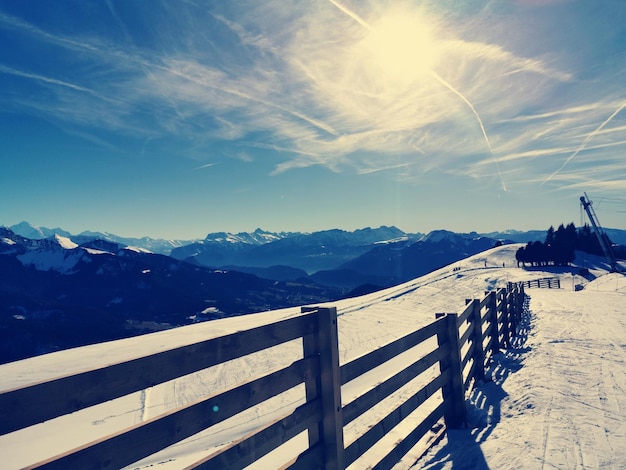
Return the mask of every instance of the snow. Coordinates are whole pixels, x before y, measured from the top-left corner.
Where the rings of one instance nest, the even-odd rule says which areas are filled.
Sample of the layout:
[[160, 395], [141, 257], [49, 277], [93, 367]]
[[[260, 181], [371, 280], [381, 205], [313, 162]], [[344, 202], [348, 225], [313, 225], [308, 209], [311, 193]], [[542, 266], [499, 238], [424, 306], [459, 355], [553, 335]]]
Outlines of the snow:
[[430, 241], [436, 243], [451, 238], [456, 238], [458, 235], [452, 232], [444, 230], [434, 230], [421, 238], [420, 241]]
[[84, 252], [80, 249], [57, 249], [55, 250], [31, 250], [17, 256], [17, 259], [25, 266], [31, 265], [36, 269], [42, 271], [54, 270], [62, 274], [70, 274], [77, 263], [81, 260]]
[[213, 306], [203, 309], [200, 313], [203, 314], [219, 313], [220, 312], [218, 308]]
[[406, 236], [400, 236], [402, 237], [398, 237], [387, 240], [383, 240], [374, 242], [374, 245], [384, 245], [393, 244], [401, 242], [408, 241], [410, 237]]
[[[626, 367], [626, 319], [622, 312], [626, 302], [626, 278], [619, 274], [607, 274], [598, 258], [587, 256], [576, 261], [589, 269], [596, 279], [590, 281], [565, 268], [526, 270], [517, 268], [513, 255], [520, 245], [509, 245], [493, 249], [398, 286], [378, 292], [329, 304], [337, 307], [341, 360], [342, 364], [431, 322], [436, 312], [455, 312], [463, 308], [465, 298], [481, 298], [485, 291], [505, 286], [506, 282], [560, 276], [562, 290], [530, 289], [530, 314], [521, 338], [512, 348], [496, 356], [490, 381], [480, 385], [468, 399], [468, 428], [451, 431], [415, 468], [613, 468], [626, 465]], [[0, 437], [0, 450], [4, 468], [19, 468], [153, 417], [292, 362], [301, 352], [301, 343], [294, 342], [211, 368], [128, 396]], [[0, 391], [47, 379], [142, 356], [298, 315], [299, 307], [213, 321], [122, 340], [53, 353], [0, 366]], [[304, 393], [300, 386], [228, 421], [135, 464], [131, 468], [171, 469], [184, 467], [302, 402]], [[344, 404], [396, 371], [403, 364], [392, 364], [344, 386]], [[275, 468], [280, 455], [287, 459], [307, 444], [301, 435], [279, 452], [272, 454], [256, 464], [255, 468]], [[345, 429], [346, 445], [367, 428], [367, 422], [358, 418]], [[378, 416], [394, 404], [387, 399], [371, 411]], [[375, 449], [366, 457], [374, 460], [350, 467], [358, 468], [374, 462], [380, 451]], [[396, 468], [408, 468], [416, 462], [409, 457]], [[414, 360], [409, 352], [395, 362]], [[574, 285], [584, 285], [584, 289], [575, 292]]]
[[152, 253], [150, 250], [140, 247], [130, 245], [125, 247], [124, 246], [124, 250], [132, 251], [138, 253]]
[[54, 237], [60, 246], [65, 249], [70, 249], [70, 250], [78, 247], [78, 244], [74, 243], [71, 239], [57, 234], [55, 234]]
[[90, 248], [86, 247], [82, 247], [82, 249], [86, 251], [88, 253], [94, 255], [99, 255], [103, 254], [114, 255], [114, 253], [108, 251]]
[[625, 468], [626, 460], [626, 317], [623, 310], [626, 305], [626, 276], [619, 274], [608, 274], [589, 283], [583, 291], [536, 289], [529, 290], [531, 317], [525, 341], [500, 356], [492, 374], [493, 382], [484, 384], [472, 394], [472, 411], [468, 429], [451, 431], [438, 447], [430, 451], [419, 468], [430, 469], [469, 469], [492, 468], [502, 469], [585, 468]]
[[211, 233], [206, 236], [204, 242], [213, 243], [226, 243], [234, 245], [238, 244], [255, 245], [261, 245], [279, 240], [289, 235], [286, 233], [278, 233], [266, 232], [259, 228], [252, 233], [244, 232], [240, 232], [236, 234], [225, 232], [221, 232]]

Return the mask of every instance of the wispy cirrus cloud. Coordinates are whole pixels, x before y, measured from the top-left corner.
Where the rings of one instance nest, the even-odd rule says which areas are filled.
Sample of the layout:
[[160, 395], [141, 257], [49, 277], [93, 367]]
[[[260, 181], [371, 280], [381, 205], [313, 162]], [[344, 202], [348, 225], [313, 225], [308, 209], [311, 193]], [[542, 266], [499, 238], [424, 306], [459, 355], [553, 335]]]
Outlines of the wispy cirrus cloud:
[[[595, 129], [587, 135], [581, 144], [556, 171], [546, 178], [542, 184], [546, 183], [552, 179], [559, 173], [563, 170], [568, 163], [582, 151], [586, 148], [593, 138], [601, 132], [603, 128], [607, 125], [626, 107], [626, 103], [623, 103], [605, 120]], [[617, 132], [621, 132], [625, 127], [622, 126]]]
[[22, 78], [24, 78], [43, 83], [47, 85], [52, 85], [59, 86], [86, 93], [96, 96], [101, 97], [101, 96], [93, 90], [69, 82], [33, 73], [25, 72], [0, 64], [0, 73], [11, 75]]
[[[469, 30], [435, 6], [411, 10], [410, 14], [421, 15], [432, 24], [438, 56], [429, 74], [397, 78], [376, 66], [363, 43], [369, 32], [368, 25], [387, 13], [378, 3], [350, 4], [360, 10], [354, 15], [339, 2], [302, 3], [264, 2], [245, 12], [233, 4], [212, 10], [187, 4], [179, 8], [185, 19], [183, 30], [172, 12], [172, 23], [159, 23], [159, 36], [173, 39], [159, 47], [146, 47], [133, 40], [133, 30], [125, 27], [121, 12], [108, 3], [113, 22], [125, 31], [118, 38], [73, 34], [70, 29], [51, 31], [0, 11], [0, 25], [31, 39], [34, 48], [41, 43], [67, 52], [62, 59], [68, 68], [64, 76], [55, 76], [32, 65], [30, 69], [0, 61], [0, 72], [36, 83], [45, 99], [13, 101], [80, 127], [97, 126], [146, 138], [176, 136], [193, 148], [210, 147], [219, 141], [276, 151], [275, 173], [316, 165], [363, 174], [401, 167], [418, 179], [426, 171], [494, 178], [499, 173], [521, 182], [541, 180], [554, 185], [565, 183], [567, 171], [583, 153], [622, 145], [624, 125], [618, 122], [619, 112], [598, 127], [610, 113], [598, 118], [620, 100], [602, 96], [601, 86], [589, 91], [577, 80], [578, 64], [553, 61], [553, 53], [526, 55], [514, 51], [508, 37], [497, 43], [493, 37]], [[540, 50], [542, 38], [533, 38], [530, 31], [520, 36]], [[580, 158], [580, 165], [591, 164]]]

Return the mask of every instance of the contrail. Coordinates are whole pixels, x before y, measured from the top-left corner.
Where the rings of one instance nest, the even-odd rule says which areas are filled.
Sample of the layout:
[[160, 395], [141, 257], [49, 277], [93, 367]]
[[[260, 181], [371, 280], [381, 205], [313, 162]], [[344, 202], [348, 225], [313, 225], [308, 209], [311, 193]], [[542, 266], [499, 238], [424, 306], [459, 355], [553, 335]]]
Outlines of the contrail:
[[587, 136], [583, 142], [575, 152], [554, 172], [547, 178], [542, 182], [540, 186], [542, 186], [549, 181], [560, 172], [561, 172], [566, 165], [579, 153], [584, 150], [591, 140], [623, 109], [626, 107], [626, 103], [624, 103], [611, 115], [592, 132]]
[[92, 90], [88, 89], [75, 84], [33, 73], [23, 72], [0, 64], [0, 73], [8, 74], [24, 78], [32, 79], [33, 80], [56, 85], [64, 87], [94, 95], [97, 94]]
[[371, 25], [370, 25], [358, 15], [339, 3], [334, 0], [329, 0], [329, 2], [335, 6], [347, 15], [363, 26], [367, 29], [371, 31], [372, 29]]
[[[438, 82], [443, 86], [456, 95], [469, 107], [478, 122], [485, 141], [497, 167], [498, 175], [501, 182], [503, 191], [507, 192], [507, 187], [504, 181], [500, 168], [499, 162], [494, 152], [488, 137], [483, 121], [475, 108], [469, 100], [458, 90], [445, 80], [438, 74], [434, 70], [428, 69], [428, 73]], [[335, 0], [327, 0], [332, 4], [348, 16], [367, 29], [371, 31], [374, 29], [367, 22], [358, 15], [346, 7]]]
[[199, 166], [195, 168], [193, 168], [194, 171], [197, 170], [208, 168], [213, 166], [217, 164], [215, 163], [209, 163], [207, 164], [206, 164]]
[[430, 75], [441, 84], [459, 97], [463, 101], [466, 103], [476, 118], [478, 122], [487, 145], [496, 165], [498, 174], [502, 185], [503, 191], [507, 192], [507, 187], [503, 178], [498, 160], [494, 152], [484, 126], [483, 122], [474, 106], [472, 104], [467, 98], [446, 81], [438, 74], [434, 70], [429, 70]]

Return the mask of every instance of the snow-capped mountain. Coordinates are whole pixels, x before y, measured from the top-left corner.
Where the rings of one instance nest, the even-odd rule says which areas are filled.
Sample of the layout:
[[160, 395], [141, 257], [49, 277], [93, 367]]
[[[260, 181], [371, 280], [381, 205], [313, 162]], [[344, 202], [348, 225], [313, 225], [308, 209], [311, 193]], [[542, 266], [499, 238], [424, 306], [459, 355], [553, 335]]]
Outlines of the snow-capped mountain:
[[475, 239], [481, 237], [475, 232], [471, 232], [467, 234], [461, 234], [453, 232], [446, 230], [433, 230], [419, 240], [425, 242], [438, 243], [443, 241], [447, 241], [454, 244], [466, 244], [468, 239]]
[[209, 234], [205, 240], [172, 250], [172, 256], [178, 259], [186, 259], [202, 265], [215, 267], [227, 265], [259, 268], [280, 265], [292, 266], [310, 273], [325, 269], [332, 269], [345, 262], [361, 255], [378, 245], [404, 240], [417, 239], [422, 235], [416, 234], [408, 234], [395, 227], [382, 226], [378, 228], [365, 228], [351, 232], [335, 229], [309, 233], [279, 233], [265, 232], [259, 229], [251, 234], [233, 234], [225, 233]]
[[217, 232], [208, 234], [203, 241], [203, 243], [228, 244], [237, 244], [260, 245], [267, 243], [269, 243], [298, 234], [293, 232], [269, 232], [258, 228], [253, 232], [240, 232], [236, 234], [225, 232]]
[[[259, 229], [251, 233], [211, 233], [203, 240], [173, 249], [173, 257], [148, 252], [146, 248], [111, 235], [106, 239], [93, 238], [96, 234], [76, 236], [53, 232], [49, 238], [30, 238], [22, 236], [5, 227], [0, 227], [0, 332], [6, 340], [0, 346], [0, 362], [67, 347], [131, 335], [214, 318], [348, 297], [374, 291], [409, 280], [502, 243], [501, 232], [493, 238], [474, 233], [461, 234], [440, 230], [425, 235], [405, 233], [394, 227], [367, 228], [350, 232], [336, 229], [310, 233], [267, 232]], [[46, 230], [35, 230], [37, 237]], [[25, 231], [29, 228], [21, 223], [21, 229]]]
[[52, 229], [44, 227], [35, 226], [25, 221], [23, 221], [10, 227], [13, 232], [24, 237], [32, 239], [39, 239], [48, 238], [57, 234], [66, 237], [71, 237], [70, 233], [60, 228], [54, 228]]
[[333, 270], [320, 271], [310, 277], [318, 283], [349, 288], [355, 288], [364, 284], [372, 285], [370, 290], [397, 284], [422, 275], [495, 246], [499, 241], [495, 239], [481, 236], [475, 233], [465, 234], [459, 234], [442, 230], [431, 232], [417, 241], [407, 240], [377, 246], [360, 256], [344, 263]]
[[202, 267], [169, 257], [123, 246], [108, 241], [92, 240], [81, 245], [57, 234], [48, 239], [33, 240], [18, 235], [0, 226], [0, 333], [3, 339], [0, 345], [0, 363], [65, 348], [130, 336], [210, 319], [335, 299], [343, 293], [330, 287], [316, 285], [309, 281], [284, 283], [260, 278], [247, 273]]
[[50, 228], [35, 226], [25, 221], [8, 227], [12, 232], [23, 237], [31, 239], [43, 239], [52, 237], [56, 235], [68, 238], [73, 242], [80, 245], [93, 240], [104, 240], [120, 244], [125, 246], [134, 247], [155, 253], [169, 255], [174, 248], [180, 247], [194, 242], [196, 240], [178, 240], [156, 239], [149, 237], [136, 238], [119, 236], [111, 233], [105, 232], [84, 231], [79, 234], [74, 235], [60, 228]]
[[[45, 239], [32, 239], [21, 236], [4, 227], [0, 227], [0, 330], [6, 339], [0, 348], [0, 362], [85, 344], [119, 338], [220, 317], [338, 299], [349, 295], [349, 290], [367, 283], [380, 287], [396, 281], [396, 265], [379, 264], [378, 270], [367, 268], [370, 253], [388, 253], [414, 244], [415, 239], [393, 227], [369, 228], [351, 232], [331, 230], [309, 234], [276, 235], [258, 230], [250, 237], [240, 233], [236, 237], [211, 235], [203, 247], [228, 247], [246, 254], [240, 260], [265, 260], [268, 266], [259, 268], [218, 267], [210, 268], [112, 241], [89, 238], [79, 244], [80, 237], [55, 234]], [[347, 275], [342, 272], [311, 277], [296, 266], [301, 261], [307, 266], [346, 265]], [[357, 260], [366, 255], [362, 262], [366, 268], [362, 270]]]

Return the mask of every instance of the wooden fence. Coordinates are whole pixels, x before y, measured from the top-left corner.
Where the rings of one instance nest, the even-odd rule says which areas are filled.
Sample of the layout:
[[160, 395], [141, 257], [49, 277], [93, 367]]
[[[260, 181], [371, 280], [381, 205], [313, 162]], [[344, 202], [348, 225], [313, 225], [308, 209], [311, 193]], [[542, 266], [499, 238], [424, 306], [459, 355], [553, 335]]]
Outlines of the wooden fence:
[[[255, 406], [298, 385], [304, 385], [306, 398], [301, 405], [272, 422], [194, 464], [190, 468], [243, 468], [305, 431], [308, 436], [308, 447], [284, 467], [342, 469], [354, 462], [429, 398], [439, 394], [439, 403], [372, 468], [391, 468], [442, 420], [446, 428], [457, 428], [465, 422], [465, 398], [475, 382], [483, 379], [491, 357], [510, 343], [522, 314], [524, 291], [519, 283], [489, 293], [481, 300], [469, 300], [461, 313], [438, 314], [433, 323], [340, 366], [336, 308], [306, 308], [296, 317], [98, 369], [58, 378], [0, 394], [0, 434], [4, 434], [135, 392], [169, 380], [300, 338], [303, 353], [288, 366], [225, 391], [202, 399], [61, 455], [56, 455], [29, 468], [88, 468], [111, 469], [127, 466]], [[428, 340], [437, 342], [433, 350], [412, 358], [412, 363], [343, 406], [341, 387]], [[429, 378], [385, 416], [347, 446], [344, 445], [344, 427], [427, 370], [433, 371], [437, 371], [434, 378]]]
[[560, 278], [556, 277], [550, 278], [544, 278], [525, 281], [521, 282], [522, 286], [526, 288], [534, 288], [532, 287], [541, 288], [560, 288]]

